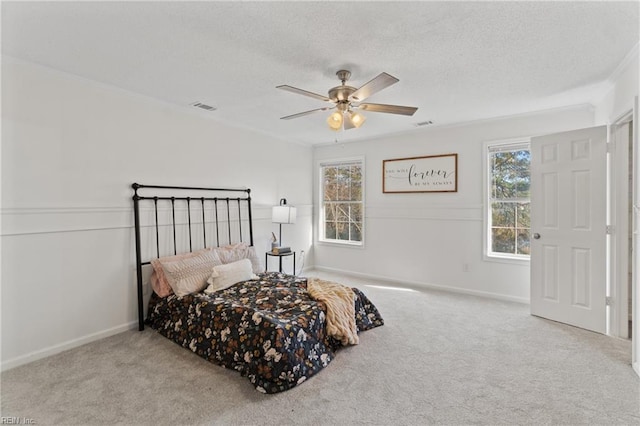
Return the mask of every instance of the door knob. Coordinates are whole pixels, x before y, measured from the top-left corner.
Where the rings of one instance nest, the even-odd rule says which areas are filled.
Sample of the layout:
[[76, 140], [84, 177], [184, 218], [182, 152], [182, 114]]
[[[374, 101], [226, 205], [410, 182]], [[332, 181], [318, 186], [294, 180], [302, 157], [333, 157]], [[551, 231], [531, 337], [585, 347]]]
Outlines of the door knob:
[[540, 239], [540, 237], [541, 237], [539, 233], [534, 233], [533, 235], [534, 239]]

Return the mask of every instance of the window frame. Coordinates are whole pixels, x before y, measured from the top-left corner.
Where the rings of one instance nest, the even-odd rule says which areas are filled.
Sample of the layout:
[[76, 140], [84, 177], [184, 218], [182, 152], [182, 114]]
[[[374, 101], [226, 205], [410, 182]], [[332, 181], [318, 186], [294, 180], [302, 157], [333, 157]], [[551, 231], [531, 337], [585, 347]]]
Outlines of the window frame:
[[513, 150], [525, 148], [531, 152], [530, 137], [513, 139], [492, 141], [485, 142], [483, 146], [483, 154], [484, 158], [483, 171], [483, 259], [487, 261], [501, 262], [513, 264], [524, 264], [528, 265], [530, 262], [530, 255], [502, 253], [492, 251], [492, 201], [491, 192], [492, 188], [491, 169], [491, 154], [497, 150]]
[[[321, 244], [333, 245], [345, 247], [363, 248], [365, 243], [366, 226], [365, 201], [366, 176], [365, 157], [350, 157], [348, 158], [330, 159], [318, 161], [316, 169], [318, 174], [318, 187], [319, 191], [318, 200], [318, 224], [317, 241]], [[359, 164], [361, 168], [361, 188], [362, 198], [360, 202], [362, 214], [362, 222], [361, 241], [344, 240], [325, 238], [325, 230], [324, 223], [325, 219], [324, 210], [324, 168], [328, 167], [346, 165], [352, 165]]]

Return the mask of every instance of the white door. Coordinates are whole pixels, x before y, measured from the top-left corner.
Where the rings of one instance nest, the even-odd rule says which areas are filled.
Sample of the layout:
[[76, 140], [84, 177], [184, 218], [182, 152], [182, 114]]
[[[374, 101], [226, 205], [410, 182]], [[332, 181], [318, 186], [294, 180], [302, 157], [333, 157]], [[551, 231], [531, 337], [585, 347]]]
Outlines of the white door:
[[606, 125], [532, 138], [531, 146], [531, 314], [601, 333], [606, 333], [606, 149], [607, 130]]

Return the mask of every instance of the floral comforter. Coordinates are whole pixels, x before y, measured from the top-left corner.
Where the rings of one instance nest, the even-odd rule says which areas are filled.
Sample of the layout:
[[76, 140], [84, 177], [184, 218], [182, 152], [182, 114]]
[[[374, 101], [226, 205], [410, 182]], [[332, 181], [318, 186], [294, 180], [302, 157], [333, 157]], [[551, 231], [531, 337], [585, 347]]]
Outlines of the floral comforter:
[[[274, 393], [287, 390], [303, 382], [328, 365], [334, 357], [334, 351], [341, 346], [340, 342], [325, 336], [326, 310], [323, 303], [312, 299], [307, 291], [307, 279], [274, 272], [259, 274], [259, 279], [242, 282], [211, 295], [200, 293], [179, 297], [172, 295], [163, 299], [153, 295], [150, 301], [147, 323], [161, 334], [210, 361], [238, 371], [249, 379], [259, 392]], [[376, 308], [362, 292], [354, 287], [357, 331], [362, 331], [383, 325], [383, 320]]]

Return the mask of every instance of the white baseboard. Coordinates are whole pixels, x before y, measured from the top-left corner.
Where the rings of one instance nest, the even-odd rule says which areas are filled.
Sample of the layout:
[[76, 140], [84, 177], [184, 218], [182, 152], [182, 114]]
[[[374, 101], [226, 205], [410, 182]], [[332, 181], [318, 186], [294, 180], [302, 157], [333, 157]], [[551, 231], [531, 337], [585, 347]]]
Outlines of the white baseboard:
[[640, 376], [640, 363], [636, 362], [634, 362], [632, 366], [633, 366], [633, 369], [638, 376]]
[[67, 350], [81, 346], [85, 344], [133, 329], [137, 329], [138, 325], [138, 320], [106, 330], [95, 333], [75, 339], [17, 357], [6, 361], [2, 361], [0, 368], [1, 372], [41, 359], [60, 353]]
[[529, 299], [495, 293], [453, 287], [395, 278], [369, 274], [315, 265], [313, 268], [320, 271], [338, 273], [355, 277], [375, 280], [420, 290], [421, 289], [431, 289], [474, 296], [506, 301], [527, 304], [531, 303]]

